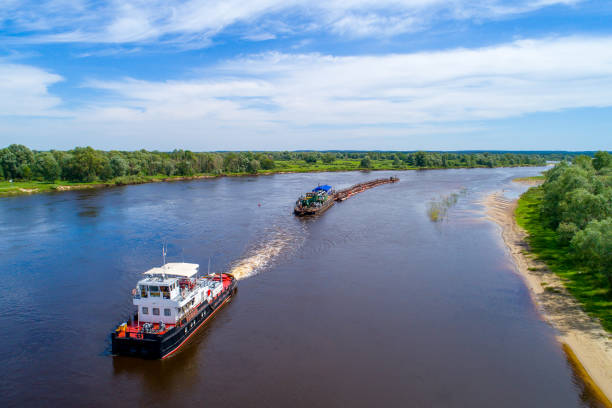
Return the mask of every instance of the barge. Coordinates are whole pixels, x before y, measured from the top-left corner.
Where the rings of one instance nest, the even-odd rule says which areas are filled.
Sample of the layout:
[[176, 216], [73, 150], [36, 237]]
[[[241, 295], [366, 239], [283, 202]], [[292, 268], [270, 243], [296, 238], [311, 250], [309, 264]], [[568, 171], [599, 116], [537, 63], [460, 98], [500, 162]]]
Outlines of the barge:
[[319, 186], [299, 198], [296, 203], [294, 209], [294, 214], [298, 216], [303, 216], [320, 214], [334, 205], [335, 201], [343, 201], [356, 194], [383, 184], [394, 183], [399, 181], [398, 177], [393, 176], [388, 178], [381, 178], [360, 183], [339, 191], [335, 191], [331, 186], [327, 185]]
[[138, 309], [131, 319], [118, 325], [111, 335], [112, 355], [125, 355], [151, 359], [163, 359], [174, 353], [225, 304], [237, 293], [237, 282], [233, 275], [226, 273], [209, 274], [202, 276], [198, 275], [199, 264], [189, 263], [168, 263], [145, 272], [145, 278], [139, 281], [136, 288], [132, 291], [133, 303]]
[[319, 185], [311, 191], [300, 197], [296, 202], [294, 209], [294, 214], [298, 216], [316, 215], [321, 213], [333, 206], [335, 202], [334, 198], [335, 192], [331, 186], [327, 185]]

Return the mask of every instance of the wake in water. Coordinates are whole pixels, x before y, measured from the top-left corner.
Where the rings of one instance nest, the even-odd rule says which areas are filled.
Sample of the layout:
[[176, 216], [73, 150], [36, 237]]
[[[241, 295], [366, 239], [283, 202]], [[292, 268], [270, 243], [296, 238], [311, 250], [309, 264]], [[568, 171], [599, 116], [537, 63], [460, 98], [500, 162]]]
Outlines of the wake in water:
[[304, 233], [298, 233], [298, 231], [290, 231], [283, 229], [277, 228], [268, 233], [267, 239], [251, 248], [242, 259], [235, 261], [230, 268], [229, 273], [233, 274], [236, 279], [241, 280], [256, 275], [270, 266], [272, 262], [278, 259], [281, 255], [285, 256], [296, 250], [303, 241]]

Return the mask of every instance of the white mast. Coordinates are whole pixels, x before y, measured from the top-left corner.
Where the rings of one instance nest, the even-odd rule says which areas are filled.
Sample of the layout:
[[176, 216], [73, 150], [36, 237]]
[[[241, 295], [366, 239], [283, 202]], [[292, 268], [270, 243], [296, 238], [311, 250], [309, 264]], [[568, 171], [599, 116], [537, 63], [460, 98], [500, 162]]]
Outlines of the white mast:
[[167, 248], [165, 243], [164, 242], [162, 246], [163, 263], [163, 267], [162, 268], [164, 272], [162, 274], [164, 281], [166, 277], [165, 275], [166, 265], [166, 260]]

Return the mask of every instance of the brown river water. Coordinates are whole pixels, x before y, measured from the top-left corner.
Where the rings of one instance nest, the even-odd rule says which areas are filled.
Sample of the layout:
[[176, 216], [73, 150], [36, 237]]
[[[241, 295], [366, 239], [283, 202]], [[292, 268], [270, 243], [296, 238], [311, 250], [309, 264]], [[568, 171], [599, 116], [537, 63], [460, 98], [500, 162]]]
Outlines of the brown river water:
[[[496, 226], [486, 219], [479, 200], [490, 192], [503, 189], [513, 198], [526, 188], [510, 182], [514, 178], [539, 174], [541, 167], [390, 172], [293, 174], [163, 183], [0, 199], [0, 313], [5, 329], [0, 332], [0, 393], [3, 407], [53, 406], [346, 407], [598, 407], [575, 375], [550, 327], [539, 318], [521, 278], [516, 274]], [[161, 263], [162, 241], [168, 242], [168, 261], [198, 262], [204, 271], [210, 257], [213, 271], [232, 271], [240, 278], [238, 295], [172, 357], [160, 362], [110, 356], [109, 332], [131, 312], [131, 290], [144, 271]], [[338, 204], [316, 219], [298, 219], [291, 214], [292, 206], [299, 194], [325, 182], [340, 189], [361, 181], [398, 174], [402, 181], [374, 188]], [[445, 219], [435, 224], [427, 216], [428, 202], [460, 191]]]

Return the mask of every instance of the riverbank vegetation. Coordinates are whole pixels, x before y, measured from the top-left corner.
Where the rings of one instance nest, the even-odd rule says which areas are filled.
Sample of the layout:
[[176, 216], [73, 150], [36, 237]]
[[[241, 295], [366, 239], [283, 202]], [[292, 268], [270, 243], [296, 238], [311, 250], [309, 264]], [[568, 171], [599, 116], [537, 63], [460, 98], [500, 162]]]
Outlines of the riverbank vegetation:
[[427, 214], [431, 221], [436, 222], [442, 221], [446, 218], [448, 214], [448, 210], [456, 204], [460, 196], [466, 194], [467, 190], [463, 188], [458, 192], [454, 192], [449, 194], [445, 196], [442, 196], [437, 199], [430, 200], [428, 204]]
[[11, 145], [0, 150], [0, 186], [0, 195], [54, 190], [59, 187], [80, 188], [102, 185], [131, 184], [155, 181], [207, 176], [259, 174], [286, 172], [342, 171], [361, 170], [401, 170], [410, 169], [496, 167], [542, 165], [549, 159], [548, 154], [556, 156], [560, 153], [530, 154], [506, 152], [354, 152], [347, 151], [307, 152], [193, 152], [186, 150], [177, 150], [170, 152], [148, 151], [102, 151], [87, 147], [79, 147], [66, 151], [34, 151], [22, 145]]
[[533, 183], [537, 183], [545, 181], [545, 176], [543, 175], [538, 175], [540, 176], [522, 177], [521, 177], [513, 179], [514, 182]]
[[546, 173], [544, 183], [539, 187], [528, 190], [519, 200], [516, 212], [517, 222], [529, 233], [529, 242], [533, 253], [546, 263], [550, 269], [562, 278], [567, 288], [584, 306], [587, 312], [599, 318], [606, 329], [612, 333], [612, 156], [606, 152], [597, 152], [593, 158], [582, 156], [575, 157], [573, 165], [563, 161]]

